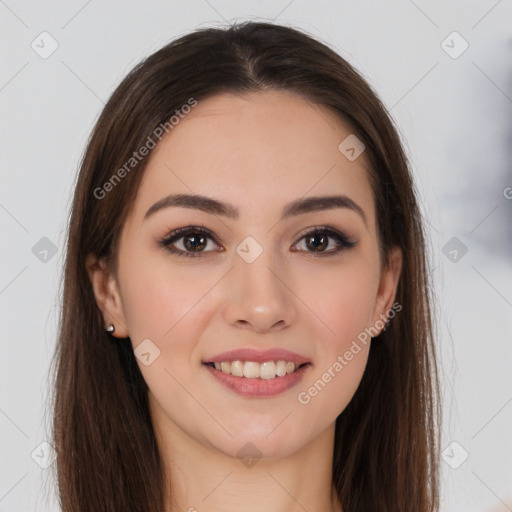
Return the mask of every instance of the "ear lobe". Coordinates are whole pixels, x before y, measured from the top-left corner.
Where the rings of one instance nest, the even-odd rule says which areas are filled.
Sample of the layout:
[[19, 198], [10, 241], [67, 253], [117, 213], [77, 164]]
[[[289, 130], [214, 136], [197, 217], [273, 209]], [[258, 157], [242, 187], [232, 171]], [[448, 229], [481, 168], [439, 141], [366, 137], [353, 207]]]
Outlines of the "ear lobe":
[[86, 267], [97, 304], [103, 315], [106, 327], [112, 323], [115, 327], [114, 336], [121, 338], [128, 337], [121, 299], [117, 283], [115, 278], [111, 273], [105, 258], [98, 258], [93, 254], [86, 255]]
[[403, 264], [403, 257], [401, 247], [395, 246], [390, 249], [388, 265], [382, 270], [374, 313], [373, 321], [372, 325], [376, 325], [377, 321], [386, 322], [394, 302]]

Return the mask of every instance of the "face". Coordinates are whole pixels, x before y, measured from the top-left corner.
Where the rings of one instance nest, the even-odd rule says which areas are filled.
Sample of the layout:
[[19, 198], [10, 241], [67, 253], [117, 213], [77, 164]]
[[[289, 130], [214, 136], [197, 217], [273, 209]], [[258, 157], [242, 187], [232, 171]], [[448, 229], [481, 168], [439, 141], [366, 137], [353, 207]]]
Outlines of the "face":
[[[381, 268], [374, 206], [364, 151], [358, 158], [350, 160], [337, 148], [352, 131], [329, 112], [289, 93], [266, 92], [240, 96], [224, 94], [200, 102], [153, 151], [134, 204], [121, 233], [117, 277], [90, 265], [90, 274], [106, 324], [115, 323], [117, 336], [130, 336], [143, 377], [148, 384], [151, 413], [159, 431], [183, 436], [234, 457], [249, 440], [266, 458], [291, 455], [326, 431], [351, 400], [362, 378], [370, 347], [370, 337], [363, 343], [365, 328], [382, 326], [381, 320], [392, 306], [401, 266], [400, 251], [393, 253], [390, 268]], [[230, 375], [207, 364], [226, 351], [251, 348], [266, 360], [308, 362], [295, 372], [259, 379]], [[244, 360], [231, 366], [251, 376], [251, 371], [273, 374], [273, 364], [255, 365], [256, 355], [219, 356], [224, 361]], [[205, 203], [160, 201], [175, 194], [194, 194], [213, 200]], [[337, 201], [307, 202], [311, 198], [341, 196]], [[288, 350], [290, 354], [262, 354], [267, 349]], [[282, 371], [283, 363], [277, 363], [276, 371]]]

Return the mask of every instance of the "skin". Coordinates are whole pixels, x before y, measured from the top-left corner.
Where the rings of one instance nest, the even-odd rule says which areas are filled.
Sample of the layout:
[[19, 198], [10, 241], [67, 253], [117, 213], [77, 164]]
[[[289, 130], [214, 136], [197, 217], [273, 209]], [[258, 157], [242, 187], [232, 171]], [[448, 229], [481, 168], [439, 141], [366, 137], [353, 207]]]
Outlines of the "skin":
[[[374, 201], [370, 187], [365, 154], [350, 162], [337, 147], [352, 131], [329, 112], [287, 92], [265, 92], [239, 96], [223, 94], [200, 102], [153, 151], [132, 210], [125, 223], [120, 238], [118, 275], [111, 273], [104, 261], [89, 255], [87, 265], [97, 301], [107, 325], [114, 323], [116, 337], [130, 336], [134, 349], [148, 337], [161, 353], [148, 367], [136, 359], [149, 389], [150, 409], [172, 499], [168, 498], [167, 510], [276, 512], [341, 510], [332, 485], [332, 462], [335, 420], [353, 397], [364, 372], [371, 343], [362, 346], [360, 352], [305, 406], [296, 399], [299, 392], [308, 390], [366, 328], [373, 326], [392, 308], [402, 264], [401, 251], [394, 247], [388, 268], [383, 268], [379, 258]], [[201, 361], [227, 350], [249, 346], [263, 349], [273, 347], [289, 349], [309, 358], [313, 362], [299, 385], [271, 398], [243, 398], [215, 381]], [[170, 193], [196, 193], [234, 204], [241, 214], [236, 220], [189, 208], [165, 208], [144, 220], [145, 213], [153, 204]], [[174, 229], [191, 225], [207, 227], [215, 235], [197, 258], [175, 256], [155, 243]], [[302, 197], [345, 194], [365, 211], [366, 220], [349, 208], [340, 208], [311, 212], [280, 220], [283, 205]], [[302, 230], [325, 224], [345, 234], [357, 245], [323, 257], [300, 234]], [[261, 245], [263, 253], [251, 264], [240, 257], [235, 249], [249, 235]], [[258, 449], [261, 458], [249, 468], [236, 454], [249, 441]], [[184, 238], [175, 241], [173, 246], [185, 251]], [[330, 237], [327, 252], [338, 246]]]

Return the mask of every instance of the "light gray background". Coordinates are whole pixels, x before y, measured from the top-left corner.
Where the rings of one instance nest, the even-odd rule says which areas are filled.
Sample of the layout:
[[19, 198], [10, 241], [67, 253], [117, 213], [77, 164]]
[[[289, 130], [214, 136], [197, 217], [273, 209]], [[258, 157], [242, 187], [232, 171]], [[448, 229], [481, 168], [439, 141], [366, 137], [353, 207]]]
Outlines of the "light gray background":
[[[153, 0], [148, 2], [83, 0], [43, 2], [0, 0], [0, 107], [1, 111], [0, 192], [1, 249], [0, 253], [1, 373], [0, 420], [0, 511], [57, 511], [51, 492], [50, 470], [39, 466], [51, 463], [52, 449], [42, 444], [46, 439], [45, 408], [48, 366], [56, 335], [59, 285], [68, 209], [79, 160], [95, 120], [110, 93], [133, 66], [164, 43], [195, 28], [248, 19], [271, 19], [301, 28], [323, 40], [353, 64], [375, 88], [398, 125], [414, 170], [432, 241], [432, 265], [436, 286], [444, 399], [443, 448], [447, 448], [443, 469], [442, 512], [512, 511], [512, 385], [511, 358], [512, 304], [511, 231], [512, 188], [512, 1], [373, 0], [359, 1], [298, 0], [270, 1], [198, 0], [177, 2]], [[57, 247], [57, 255], [34, 254], [32, 248], [45, 236]], [[31, 48], [33, 40], [39, 52], [48, 51], [51, 42], [44, 30], [59, 43], [56, 51], [45, 60]], [[460, 241], [459, 248], [447, 244], [454, 236]]]

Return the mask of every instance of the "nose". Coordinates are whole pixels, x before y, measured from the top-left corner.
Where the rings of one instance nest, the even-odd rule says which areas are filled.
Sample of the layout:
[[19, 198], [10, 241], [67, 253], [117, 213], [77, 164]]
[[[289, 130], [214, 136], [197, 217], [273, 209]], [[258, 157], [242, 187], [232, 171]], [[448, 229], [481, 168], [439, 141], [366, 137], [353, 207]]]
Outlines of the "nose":
[[273, 267], [269, 249], [264, 251], [255, 261], [249, 263], [237, 255], [234, 259], [234, 267], [229, 274], [229, 278], [225, 285], [224, 317], [229, 324], [237, 327], [251, 330], [257, 333], [262, 333], [281, 330], [293, 324], [297, 317], [296, 301], [292, 284], [287, 282], [287, 273], [281, 268], [277, 272]]

